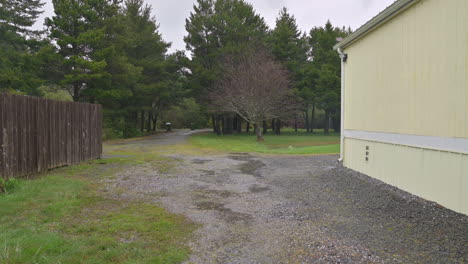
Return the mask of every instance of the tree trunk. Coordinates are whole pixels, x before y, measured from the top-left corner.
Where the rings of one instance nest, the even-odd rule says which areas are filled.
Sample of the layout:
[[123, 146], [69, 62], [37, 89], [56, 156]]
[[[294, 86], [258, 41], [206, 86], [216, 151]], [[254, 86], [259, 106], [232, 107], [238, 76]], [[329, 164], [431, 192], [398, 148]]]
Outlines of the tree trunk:
[[311, 128], [310, 131], [312, 133], [314, 132], [315, 124], [315, 115], [316, 111], [315, 102], [312, 106], [312, 113], [310, 119], [310, 124]]
[[315, 120], [315, 109], [316, 111], [315, 102], [312, 106], [312, 112], [310, 124], [311, 127], [310, 132], [312, 133], [314, 132]]
[[267, 122], [265, 121], [264, 120], [262, 124], [263, 126], [263, 134], [266, 134], [267, 132], [267, 127], [268, 129], [267, 124]]
[[226, 129], [225, 134], [233, 134], [233, 126], [234, 120], [233, 118], [228, 116], [226, 119]]
[[213, 115], [211, 116], [212, 120], [213, 132], [219, 134], [219, 130], [217, 124], [217, 119], [215, 115]]
[[298, 118], [296, 113], [295, 118], [294, 128], [296, 133], [298, 132]]
[[151, 111], [148, 111], [147, 127], [147, 132], [150, 132], [151, 130], [151, 125], [152, 115]]
[[246, 132], [249, 133], [250, 131], [250, 124], [248, 121], [246, 127]]
[[277, 120], [273, 118], [271, 122], [271, 127], [272, 131], [273, 131], [277, 130], [275, 128], [275, 120]]
[[330, 123], [329, 118], [329, 113], [326, 109], [325, 114], [325, 121], [324, 132], [325, 134], [329, 134], [329, 127]]
[[275, 126], [276, 128], [276, 132], [275, 130], [276, 135], [280, 135], [281, 133], [281, 120], [279, 119], [277, 119], [277, 122]]
[[340, 117], [339, 119], [337, 115], [336, 117], [332, 119], [333, 121], [333, 126], [334, 132], [341, 132], [341, 122]]
[[140, 131], [143, 132], [144, 132], [145, 118], [145, 112], [143, 111], [141, 111], [141, 115], [140, 126]]
[[74, 102], [79, 102], [80, 96], [80, 86], [76, 84], [74, 84], [73, 87], [73, 93], [72, 97]]
[[125, 117], [125, 125], [123, 133], [124, 138], [129, 138], [135, 136], [135, 130], [138, 129], [138, 124], [137, 119], [138, 115], [137, 112], [129, 112]]
[[237, 118], [237, 131], [238, 133], [242, 133], [242, 119], [239, 115]]
[[136, 111], [132, 113], [132, 119], [133, 127], [137, 129], [139, 128], [138, 119], [138, 112]]
[[309, 117], [309, 108], [307, 105], [307, 108], [305, 112], [305, 121], [306, 131], [309, 132], [310, 132]]
[[124, 124], [123, 137], [126, 138], [130, 138], [131, 136], [130, 128], [132, 127], [131, 122], [131, 115], [129, 114], [126, 115], [124, 119]]
[[215, 131], [218, 136], [221, 135], [220, 121], [220, 117], [218, 116], [216, 116], [214, 120]]
[[259, 123], [258, 122], [255, 126], [256, 130], [257, 141], [259, 142], [264, 141], [264, 137], [263, 139], [261, 124]]
[[222, 134], [225, 135], [232, 134], [233, 132], [233, 118], [225, 115], [223, 115], [222, 120]]
[[226, 122], [225, 118], [226, 119], [224, 115], [223, 115], [220, 120], [221, 120], [221, 134], [224, 135], [225, 135], [226, 131]]
[[156, 114], [152, 117], [153, 125], [153, 132], [155, 132], [157, 128], [156, 128], [157, 126], [158, 114]]

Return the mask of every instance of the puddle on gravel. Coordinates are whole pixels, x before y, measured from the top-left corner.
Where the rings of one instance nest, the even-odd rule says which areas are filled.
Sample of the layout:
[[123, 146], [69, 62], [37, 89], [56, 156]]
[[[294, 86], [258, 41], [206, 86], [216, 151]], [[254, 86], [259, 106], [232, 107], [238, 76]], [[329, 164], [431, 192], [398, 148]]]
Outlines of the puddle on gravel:
[[202, 210], [221, 210], [223, 207], [224, 209], [224, 204], [220, 203], [213, 202], [209, 201], [205, 201], [203, 202], [199, 202], [195, 204], [197, 208], [197, 209]]
[[260, 177], [260, 174], [256, 172], [258, 171], [257, 170], [265, 166], [266, 165], [262, 162], [257, 160], [249, 160], [247, 163], [240, 165], [240, 170], [242, 173], [251, 175], [256, 177]]
[[196, 159], [195, 159], [191, 161], [193, 162], [191, 163], [196, 164], [204, 164], [213, 160]]
[[193, 178], [200, 182], [221, 185], [231, 182], [231, 180], [228, 173], [218, 172], [211, 170], [197, 170], [201, 173]]
[[270, 190], [270, 188], [268, 187], [263, 187], [258, 185], [254, 185], [250, 187], [249, 186], [249, 191], [253, 193], [257, 193], [264, 192]]
[[236, 193], [230, 191], [224, 190], [223, 190], [201, 189], [200, 190], [194, 191], [193, 194], [196, 200], [197, 199], [201, 199], [218, 198], [228, 198], [234, 196]]
[[211, 190], [207, 190], [210, 192], [214, 194], [223, 198], [228, 198], [234, 195], [235, 193], [228, 191], [223, 191]]
[[213, 176], [215, 175], [215, 171], [213, 170], [199, 170], [199, 171], [204, 173], [204, 175], [209, 176]]
[[244, 164], [240, 164], [239, 168], [242, 173], [258, 177], [260, 177], [260, 173], [256, 173], [258, 169], [259, 169], [265, 166], [265, 163], [261, 162], [248, 154], [246, 155], [238, 156], [229, 156], [229, 158], [234, 160], [247, 162]]
[[245, 222], [249, 221], [252, 217], [250, 215], [233, 211], [231, 209], [224, 207], [224, 204], [210, 201], [205, 201], [196, 203], [195, 202], [195, 206], [200, 210], [211, 210], [219, 212], [219, 213], [224, 220], [229, 223], [240, 222], [240, 221]]
[[247, 154], [248, 155], [237, 155], [229, 156], [230, 159], [238, 161], [249, 161], [253, 159], [253, 157]]

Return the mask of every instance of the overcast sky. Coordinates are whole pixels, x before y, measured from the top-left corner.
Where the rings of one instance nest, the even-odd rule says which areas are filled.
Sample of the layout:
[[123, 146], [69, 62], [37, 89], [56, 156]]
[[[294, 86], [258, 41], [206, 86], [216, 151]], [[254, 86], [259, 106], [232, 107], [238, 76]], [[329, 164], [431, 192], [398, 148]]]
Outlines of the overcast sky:
[[[325, 24], [328, 19], [336, 26], [350, 26], [354, 30], [356, 29], [394, 2], [394, 0], [250, 0], [246, 0], [252, 4], [257, 12], [263, 16], [270, 27], [274, 27], [276, 17], [280, 9], [285, 6], [296, 18], [299, 26], [302, 31], [308, 31], [315, 26], [320, 26]], [[193, 6], [196, 0], [145, 0], [147, 3], [152, 5], [154, 14], [160, 26], [160, 31], [166, 41], [172, 42], [171, 51], [180, 50], [185, 50], [185, 45], [182, 39], [186, 33], [185, 28], [185, 20], [193, 9]], [[53, 7], [50, 0], [45, 0], [46, 4], [44, 7], [45, 11], [37, 23], [35, 27], [42, 27], [44, 18], [53, 15]]]

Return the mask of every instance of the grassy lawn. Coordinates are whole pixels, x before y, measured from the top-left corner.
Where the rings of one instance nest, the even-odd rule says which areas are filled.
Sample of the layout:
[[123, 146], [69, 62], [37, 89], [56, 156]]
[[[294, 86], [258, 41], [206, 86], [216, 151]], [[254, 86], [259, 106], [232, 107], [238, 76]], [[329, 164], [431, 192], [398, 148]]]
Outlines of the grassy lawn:
[[312, 134], [301, 131], [297, 133], [291, 130], [285, 130], [278, 136], [271, 133], [265, 135], [265, 142], [256, 142], [256, 135], [244, 133], [232, 135], [218, 136], [213, 133], [198, 133], [191, 136], [190, 141], [195, 146], [229, 152], [247, 152], [271, 154], [332, 154], [339, 153], [340, 149], [340, 137], [338, 133], [332, 133], [326, 136], [322, 131]]
[[110, 177], [130, 165], [150, 161], [155, 166], [166, 164], [160, 170], [166, 170], [168, 165], [156, 156], [140, 156], [136, 155], [128, 158], [119, 158], [102, 160], [60, 169], [32, 180], [20, 180], [15, 183], [14, 189], [10, 188], [9, 193], [0, 194], [0, 263], [44, 263], [180, 263], [189, 256], [189, 249], [183, 245], [197, 226], [180, 216], [172, 214], [157, 206], [140, 201], [123, 201], [103, 194], [101, 180]]

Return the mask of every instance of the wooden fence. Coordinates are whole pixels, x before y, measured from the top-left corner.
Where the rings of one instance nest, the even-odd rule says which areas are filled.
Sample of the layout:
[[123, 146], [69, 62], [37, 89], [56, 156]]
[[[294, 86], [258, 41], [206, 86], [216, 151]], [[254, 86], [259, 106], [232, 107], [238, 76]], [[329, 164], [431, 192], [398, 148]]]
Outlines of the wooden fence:
[[102, 153], [102, 113], [100, 105], [56, 101], [33, 97], [2, 94], [0, 95], [0, 178], [5, 178], [24, 176], [62, 166], [77, 164], [84, 161], [99, 158]]

